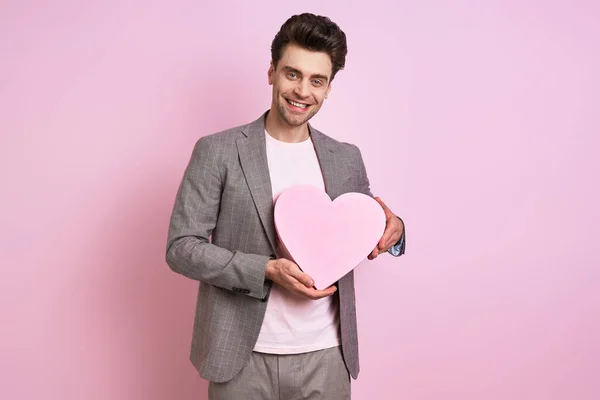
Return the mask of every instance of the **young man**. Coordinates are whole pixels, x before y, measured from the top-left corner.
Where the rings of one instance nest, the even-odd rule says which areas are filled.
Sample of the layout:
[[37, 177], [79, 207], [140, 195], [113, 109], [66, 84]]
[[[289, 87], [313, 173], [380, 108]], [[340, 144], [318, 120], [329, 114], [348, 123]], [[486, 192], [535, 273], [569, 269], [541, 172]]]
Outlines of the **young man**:
[[[178, 192], [170, 224], [166, 258], [172, 270], [200, 282], [190, 359], [203, 378], [209, 380], [209, 399], [350, 399], [350, 376], [357, 378], [359, 368], [353, 272], [349, 273], [332, 286], [323, 290], [314, 289], [311, 277], [301, 271], [278, 242], [273, 223], [274, 200], [284, 189], [299, 184], [311, 184], [320, 187], [333, 199], [346, 192], [359, 192], [371, 195], [367, 176], [360, 152], [356, 146], [336, 141], [313, 128], [307, 123], [319, 110], [331, 90], [331, 81], [344, 66], [347, 50], [345, 34], [329, 18], [302, 13], [287, 20], [272, 42], [272, 61], [268, 71], [268, 81], [273, 88], [271, 109], [253, 123], [201, 138], [197, 143]], [[369, 256], [370, 260], [387, 251], [397, 256], [404, 252], [404, 225], [378, 198], [386, 214], [386, 229], [378, 246]]]

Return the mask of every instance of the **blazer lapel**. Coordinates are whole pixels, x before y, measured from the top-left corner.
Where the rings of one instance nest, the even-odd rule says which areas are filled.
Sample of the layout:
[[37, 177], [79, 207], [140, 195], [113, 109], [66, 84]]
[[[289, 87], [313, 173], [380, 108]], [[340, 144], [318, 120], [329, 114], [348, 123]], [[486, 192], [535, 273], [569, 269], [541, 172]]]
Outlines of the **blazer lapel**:
[[326, 136], [309, 125], [310, 133], [320, 165], [325, 185], [326, 192], [332, 200], [339, 196], [342, 193], [339, 175], [339, 171], [336, 167], [334, 150], [332, 149]]
[[264, 126], [264, 118], [266, 114], [246, 127], [242, 132], [244, 136], [236, 141], [242, 169], [260, 218], [262, 224], [267, 234], [267, 236], [274, 252], [276, 247], [273, 211], [273, 197], [266, 151], [266, 144]]
[[[257, 120], [250, 124], [242, 131], [243, 136], [236, 141], [242, 169], [263, 226], [274, 252], [276, 248], [276, 236], [274, 224], [274, 204], [266, 151], [266, 144], [264, 122], [266, 112]], [[339, 175], [340, 168], [336, 168], [335, 150], [330, 146], [330, 142], [326, 136], [309, 125], [309, 130], [317, 156], [323, 176], [326, 192], [332, 200], [342, 194], [342, 187]]]

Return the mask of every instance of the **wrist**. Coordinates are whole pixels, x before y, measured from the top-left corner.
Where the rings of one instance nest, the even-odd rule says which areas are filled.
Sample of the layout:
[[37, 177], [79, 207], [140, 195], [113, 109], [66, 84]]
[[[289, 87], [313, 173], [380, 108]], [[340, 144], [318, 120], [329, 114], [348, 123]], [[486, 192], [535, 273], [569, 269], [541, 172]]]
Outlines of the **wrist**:
[[269, 280], [273, 280], [274, 272], [275, 274], [277, 260], [273, 258], [270, 258], [266, 265], [265, 274], [265, 278]]

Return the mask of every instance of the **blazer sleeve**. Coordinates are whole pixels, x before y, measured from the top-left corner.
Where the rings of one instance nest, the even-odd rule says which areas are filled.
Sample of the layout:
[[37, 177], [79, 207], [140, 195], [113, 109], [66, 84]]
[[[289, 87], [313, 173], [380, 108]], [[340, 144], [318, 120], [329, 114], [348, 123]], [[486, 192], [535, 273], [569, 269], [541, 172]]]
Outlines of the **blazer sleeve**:
[[358, 167], [359, 165], [358, 176], [358, 192], [365, 194], [371, 197], [374, 197], [370, 189], [370, 184], [362, 156], [360, 150], [356, 145], [351, 145], [355, 150], [357, 162]]
[[[370, 185], [366, 170], [362, 156], [360, 150], [357, 146], [353, 145], [356, 151], [359, 168], [359, 172], [358, 181], [359, 192], [374, 197], [370, 189]], [[406, 228], [402, 219], [399, 216], [398, 218], [402, 221], [404, 228], [402, 235], [398, 242], [388, 250], [388, 253], [396, 257], [403, 255], [405, 252], [405, 246], [406, 242], [405, 235]]]
[[216, 224], [219, 213], [223, 180], [219, 171], [217, 155], [209, 137], [202, 137], [196, 144], [177, 193], [170, 221], [166, 254], [166, 262], [172, 270], [189, 278], [252, 297], [264, 300], [268, 293], [269, 281], [265, 279], [266, 264], [271, 257], [254, 254], [248, 254], [223, 248], [210, 243], [209, 238]]

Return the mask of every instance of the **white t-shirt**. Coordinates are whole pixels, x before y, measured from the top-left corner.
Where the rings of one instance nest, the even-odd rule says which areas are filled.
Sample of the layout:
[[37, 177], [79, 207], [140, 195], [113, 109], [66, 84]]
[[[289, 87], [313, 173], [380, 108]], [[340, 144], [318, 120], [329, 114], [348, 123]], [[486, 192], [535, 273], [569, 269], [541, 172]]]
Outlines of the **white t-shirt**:
[[[273, 283], [267, 306], [266, 313], [254, 351], [277, 354], [296, 354], [334, 347], [340, 345], [338, 304], [337, 296], [331, 296], [317, 300], [312, 300], [293, 293]], [[265, 131], [268, 162], [274, 201], [283, 190], [299, 184], [308, 184], [316, 186], [325, 191], [323, 177], [313, 144], [310, 138], [300, 143], [281, 142], [272, 137]], [[277, 257], [291, 258], [278, 241], [277, 246]]]

